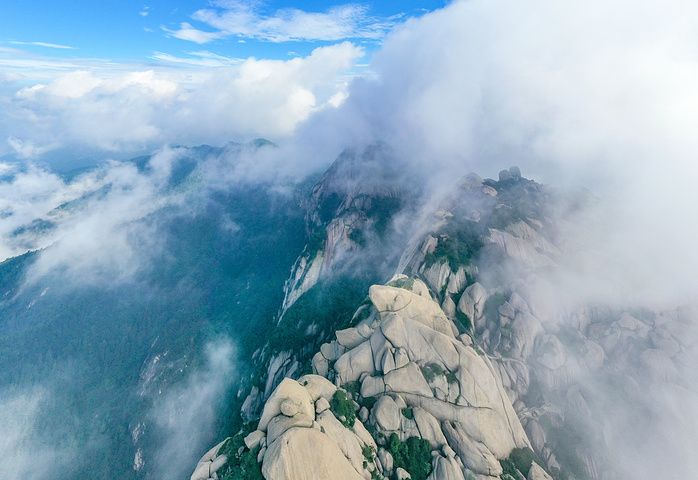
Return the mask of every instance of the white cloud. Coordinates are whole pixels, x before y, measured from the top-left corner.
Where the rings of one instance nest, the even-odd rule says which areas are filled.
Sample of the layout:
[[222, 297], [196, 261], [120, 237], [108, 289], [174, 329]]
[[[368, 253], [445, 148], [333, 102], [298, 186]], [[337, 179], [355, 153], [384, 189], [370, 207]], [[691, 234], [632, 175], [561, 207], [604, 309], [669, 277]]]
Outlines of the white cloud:
[[191, 17], [217, 30], [214, 32], [205, 32], [195, 28], [188, 23], [182, 23], [179, 30], [175, 31], [164, 29], [175, 37], [200, 43], [206, 43], [227, 36], [238, 36], [275, 42], [294, 41], [334, 41], [359, 38], [368, 39], [380, 39], [393, 26], [398, 17], [385, 18], [371, 17], [367, 6], [359, 4], [346, 4], [333, 7], [325, 12], [308, 12], [294, 8], [278, 9], [270, 15], [263, 14], [257, 2], [247, 2], [232, 1], [214, 3], [219, 8], [198, 10]]
[[199, 44], [208, 43], [225, 35], [220, 32], [207, 32], [199, 30], [191, 26], [189, 23], [183, 22], [177, 31], [170, 30], [161, 25], [161, 29], [169, 33], [173, 36], [180, 39], [194, 42]]
[[42, 42], [26, 42], [16, 41], [12, 41], [8, 43], [19, 45], [26, 45], [41, 46], [50, 48], [61, 49], [75, 49], [75, 47], [62, 45], [58, 44]]
[[274, 139], [288, 135], [313, 112], [338, 103], [337, 93], [346, 88], [340, 77], [363, 55], [363, 50], [349, 43], [317, 48], [310, 56], [285, 61], [248, 59], [236, 65], [222, 66], [227, 62], [237, 61], [205, 51], [191, 52], [192, 59], [173, 57], [158, 53], [158, 58], [172, 62], [187, 62], [193, 66], [220, 65], [215, 71], [193, 70], [191, 74], [149, 71], [101, 74], [79, 69], [58, 76], [51, 81], [22, 88], [11, 98], [0, 99], [4, 107], [0, 122], [0, 131], [5, 137], [5, 145], [0, 144], [0, 154], [9, 147], [25, 156], [34, 156], [57, 146], [82, 146], [114, 151], [152, 149], [165, 143], [207, 143], [222, 144], [230, 140], [262, 136]]
[[213, 430], [227, 389], [233, 382], [235, 378], [234, 364], [235, 350], [229, 341], [224, 339], [207, 345], [205, 349], [206, 363], [197, 371], [190, 372], [188, 379], [166, 392], [163, 398], [157, 398], [150, 414], [150, 418], [156, 426], [157, 432], [163, 440], [153, 453], [150, 469], [159, 478], [166, 480], [177, 479], [189, 474], [202, 453], [206, 451], [215, 440]]
[[203, 67], [217, 67], [235, 65], [242, 63], [243, 59], [227, 57], [219, 55], [206, 51], [199, 51], [195, 52], [186, 52], [192, 57], [178, 57], [165, 53], [155, 51], [151, 58], [173, 64], [189, 65]]

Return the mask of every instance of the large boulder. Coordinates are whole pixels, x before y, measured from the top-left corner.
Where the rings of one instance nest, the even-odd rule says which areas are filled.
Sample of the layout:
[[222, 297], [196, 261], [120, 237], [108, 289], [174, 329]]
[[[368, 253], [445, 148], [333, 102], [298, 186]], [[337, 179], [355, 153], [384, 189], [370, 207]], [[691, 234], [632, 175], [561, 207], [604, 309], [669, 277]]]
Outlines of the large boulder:
[[434, 330], [451, 337], [455, 338], [451, 327], [451, 323], [440, 308], [438, 304], [423, 297], [403, 289], [386, 286], [372, 285], [369, 290], [369, 296], [375, 307], [383, 318], [392, 313], [397, 313], [401, 318], [412, 320], [423, 324]]
[[412, 320], [408, 320], [396, 315], [391, 315], [386, 317], [374, 335], [383, 335], [396, 350], [395, 361], [397, 367], [403, 363], [404, 357], [422, 363], [438, 363], [445, 366], [450, 370], [455, 370], [459, 364], [459, 356], [455, 345], [460, 343], [451, 336], [435, 331], [421, 323]]
[[308, 415], [300, 413], [290, 417], [279, 415], [273, 418], [269, 423], [267, 427], [267, 442], [272, 443], [279, 437], [288, 430], [295, 427], [309, 428], [313, 425], [314, 413], [313, 411], [313, 417], [309, 417]]
[[450, 446], [452, 447], [468, 468], [474, 472], [482, 475], [497, 476], [501, 475], [503, 471], [501, 465], [496, 457], [484, 444], [472, 440], [464, 431], [460, 423], [456, 422], [444, 422], [443, 426], [443, 430]]
[[340, 385], [353, 381], [359, 380], [362, 373], [367, 372], [372, 375], [375, 371], [373, 353], [371, 346], [369, 342], [364, 342], [341, 356], [336, 362], [334, 367], [337, 374], [337, 377]]
[[421, 438], [428, 440], [434, 449], [447, 445], [447, 441], [442, 431], [440, 423], [435, 417], [423, 409], [418, 407], [412, 409], [415, 423]]
[[533, 351], [535, 346], [536, 339], [545, 332], [541, 324], [536, 317], [529, 313], [518, 312], [512, 324], [511, 328], [512, 332], [512, 346], [510, 354], [513, 358], [527, 360]]
[[458, 465], [454, 458], [447, 458], [440, 456], [436, 456], [432, 463], [433, 467], [432, 473], [427, 478], [427, 480], [466, 480], [461, 469]]
[[339, 478], [349, 480], [363, 480], [362, 475], [356, 470], [345, 456], [338, 445], [318, 430], [311, 428], [293, 428], [288, 430], [268, 447], [263, 459], [262, 474], [266, 479], [283, 480], [335, 480]]
[[335, 385], [324, 377], [319, 375], [308, 374], [303, 376], [298, 379], [299, 384], [305, 387], [311, 399], [315, 402], [321, 397], [329, 401], [330, 401], [337, 389]]
[[392, 397], [386, 395], [379, 398], [370, 414], [371, 422], [378, 425], [381, 429], [389, 431], [396, 431], [400, 426], [400, 417], [401, 413], [399, 407]]
[[554, 261], [547, 256], [540, 253], [532, 242], [527, 240], [516, 237], [508, 233], [494, 229], [490, 229], [488, 240], [492, 243], [496, 244], [505, 254], [529, 267], [548, 267], [556, 265]]
[[393, 370], [384, 376], [384, 380], [386, 387], [386, 391], [400, 392], [404, 392], [427, 397], [432, 397], [433, 393], [423, 376], [419, 367], [414, 362], [410, 362], [405, 366], [399, 369]]
[[472, 321], [474, 326], [477, 325], [477, 321], [481, 318], [487, 298], [487, 290], [479, 283], [474, 283], [466, 288], [464, 292], [461, 296], [457, 306], [458, 310], [463, 313]]
[[297, 381], [289, 378], [285, 378], [272, 393], [265, 405], [257, 429], [262, 431], [266, 431], [270, 421], [275, 417], [281, 414], [281, 404], [288, 400], [298, 404], [298, 414], [304, 415], [312, 421], [315, 417], [315, 408], [314, 403], [307, 390]]
[[533, 462], [532, 463], [526, 480], [553, 480], [551, 476], [541, 467], [537, 463]]
[[[357, 472], [364, 470], [362, 465], [364, 460], [362, 452], [363, 442], [349, 429], [344, 426], [333, 414], [329, 409], [317, 416], [317, 424], [321, 427], [321, 431], [331, 439], [340, 449], [344, 455], [349, 461]], [[372, 441], [374, 448], [376, 444]]]

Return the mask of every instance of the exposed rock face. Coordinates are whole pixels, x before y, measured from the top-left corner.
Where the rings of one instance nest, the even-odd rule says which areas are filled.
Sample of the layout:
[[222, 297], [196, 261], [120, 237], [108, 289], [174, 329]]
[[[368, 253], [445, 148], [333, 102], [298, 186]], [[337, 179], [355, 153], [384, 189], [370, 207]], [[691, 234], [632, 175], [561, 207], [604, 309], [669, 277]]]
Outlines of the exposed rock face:
[[[540, 208], [546, 189], [523, 178], [516, 167], [500, 172], [500, 182], [469, 176], [460, 183], [459, 190], [434, 216], [431, 230], [409, 241], [397, 272], [414, 272], [411, 276], [396, 274], [388, 285], [374, 285], [368, 290], [369, 301], [362, 305], [346, 328], [336, 331], [312, 358], [313, 375], [282, 380], [265, 403], [256, 431], [245, 438], [246, 449], [257, 449], [266, 480], [325, 478], [410, 478], [391, 443], [415, 437], [425, 440], [431, 450], [430, 480], [552, 480], [557, 468], [573, 478], [602, 479], [614, 466], [598, 452], [610, 425], [595, 423], [593, 397], [587, 387], [597, 382], [609, 390], [609, 398], [639, 398], [642, 392], [669, 385], [678, 390], [679, 369], [698, 342], [688, 324], [697, 316], [688, 311], [654, 312], [591, 307], [563, 308], [542, 273], [556, 266], [563, 252], [549, 229], [551, 223]], [[506, 279], [490, 265], [471, 263], [459, 265], [444, 257], [433, 259], [443, 241], [453, 239], [439, 229], [456, 219], [481, 232], [482, 250], [507, 263]], [[536, 454], [530, 468], [510, 473], [509, 455], [521, 455], [530, 447]], [[197, 465], [197, 479], [212, 474], [215, 455]], [[291, 357], [280, 355], [272, 372], [283, 372]], [[349, 397], [340, 415], [335, 397], [338, 389]], [[332, 235], [336, 252], [343, 234]], [[457, 327], [466, 316], [473, 328]], [[302, 289], [304, 279], [293, 277], [296, 287]], [[309, 260], [302, 266], [308, 273], [314, 268]], [[618, 372], [635, 369], [633, 374], [619, 376]], [[354, 412], [356, 416], [354, 427], [347, 427]], [[498, 213], [496, 228], [490, 222]], [[575, 442], [562, 441], [568, 434]]]
[[436, 331], [453, 337], [453, 333], [450, 322], [446, 316], [437, 304], [418, 295], [400, 288], [374, 285], [369, 289], [369, 296], [375, 307], [383, 318], [392, 313], [399, 314], [400, 317], [421, 323]]
[[340, 478], [350, 480], [363, 480], [363, 476], [357, 472], [345, 456], [337, 444], [326, 435], [317, 430], [310, 428], [294, 428], [289, 430], [269, 446], [264, 456], [262, 470], [265, 479], [284, 480], [299, 480], [303, 479], [332, 480]]
[[210, 450], [200, 459], [190, 480], [206, 480], [217, 477], [216, 473], [221, 467], [225, 465], [228, 460], [227, 456], [218, 454], [227, 439], [218, 444]]

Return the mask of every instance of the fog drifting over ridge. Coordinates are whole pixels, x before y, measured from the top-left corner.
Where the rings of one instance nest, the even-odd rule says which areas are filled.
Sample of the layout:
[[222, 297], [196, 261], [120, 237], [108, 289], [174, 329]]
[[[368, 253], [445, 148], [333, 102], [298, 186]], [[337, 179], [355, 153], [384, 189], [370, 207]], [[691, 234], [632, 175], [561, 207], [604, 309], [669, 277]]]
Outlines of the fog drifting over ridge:
[[[46, 86], [25, 87], [3, 101], [8, 108], [2, 123], [6, 144], [22, 155], [32, 157], [58, 144], [87, 144], [110, 149], [163, 144], [225, 143], [232, 138], [269, 137], [283, 147], [238, 167], [237, 173], [259, 181], [281, 173], [298, 178], [326, 167], [344, 147], [378, 141], [389, 143], [408, 168], [429, 179], [434, 188], [470, 170], [489, 177], [512, 164], [520, 165], [525, 175], [543, 183], [584, 185], [605, 200], [601, 214], [594, 219], [600, 224], [590, 233], [589, 242], [603, 233], [602, 245], [585, 246], [591, 253], [577, 264], [589, 278], [608, 277], [610, 286], [631, 279], [655, 278], [653, 292], [671, 298], [692, 294], [692, 274], [698, 266], [698, 254], [691, 246], [698, 222], [687, 210], [698, 198], [692, 183], [698, 173], [694, 157], [698, 150], [698, 139], [694, 134], [698, 119], [697, 5], [686, 1], [635, 3], [623, 0], [574, 3], [537, 0], [522, 2], [455, 1], [446, 7], [396, 27], [373, 58], [370, 77], [358, 77], [346, 85], [337, 81], [362, 52], [348, 42], [318, 49], [311, 56], [282, 62], [251, 59], [241, 65], [221, 69], [194, 87], [174, 78], [140, 71], [116, 78], [99, 78], [88, 72], [68, 72]], [[35, 184], [45, 184], [44, 173], [37, 171]], [[3, 183], [8, 199], [17, 190]], [[643, 288], [636, 281], [627, 290]]]
[[[243, 156], [233, 169], [223, 158], [209, 159], [207, 181], [218, 188], [242, 180], [282, 184], [324, 169], [344, 147], [380, 141], [389, 144], [413, 176], [424, 178], [435, 193], [451, 187], [455, 179], [471, 171], [494, 178], [500, 169], [519, 164], [525, 177], [554, 185], [583, 185], [601, 197], [595, 209], [584, 212], [584, 230], [570, 233], [568, 269], [561, 283], [579, 302], [639, 303], [662, 307], [695, 300], [698, 253], [693, 245], [698, 229], [698, 217], [691, 212], [697, 203], [698, 147], [698, 3], [679, 0], [640, 3], [623, 0], [577, 2], [462, 0], [395, 28], [371, 62], [371, 75], [350, 79], [344, 76], [361, 55], [360, 47], [347, 43], [320, 48], [309, 57], [282, 62], [251, 59], [241, 65], [222, 69], [202, 80], [138, 71], [107, 79], [88, 71], [69, 72], [45, 86], [16, 87], [16, 79], [0, 78], [4, 93], [0, 153], [13, 152], [28, 159], [49, 161], [53, 147], [77, 145], [109, 150], [159, 148], [164, 144], [216, 144], [259, 136], [274, 139], [281, 147]], [[0, 219], [0, 257], [20, 254], [23, 247], [9, 244], [8, 234], [68, 201], [109, 183], [110, 193], [89, 202], [82, 214], [60, 223], [59, 232], [66, 241], [40, 260], [36, 274], [68, 264], [79, 278], [86, 271], [117, 279], [143, 263], [129, 243], [135, 239], [157, 251], [156, 235], [144, 219], [165, 201], [177, 203], [177, 196], [163, 196], [163, 180], [176, 153], [165, 146], [154, 158], [155, 169], [145, 176], [132, 166], [115, 163], [69, 182], [36, 166], [19, 173], [0, 163], [0, 176], [12, 172], [13, 179], [0, 181], [0, 209], [12, 212]], [[690, 408], [695, 395], [661, 391], [662, 405], [681, 399], [677, 417]], [[618, 448], [619, 463], [629, 470], [646, 467], [627, 448]], [[678, 437], [690, 445], [690, 437], [683, 437], [698, 421], [688, 417]], [[676, 418], [655, 425], [664, 434]], [[618, 435], [625, 425], [622, 419], [611, 435]]]

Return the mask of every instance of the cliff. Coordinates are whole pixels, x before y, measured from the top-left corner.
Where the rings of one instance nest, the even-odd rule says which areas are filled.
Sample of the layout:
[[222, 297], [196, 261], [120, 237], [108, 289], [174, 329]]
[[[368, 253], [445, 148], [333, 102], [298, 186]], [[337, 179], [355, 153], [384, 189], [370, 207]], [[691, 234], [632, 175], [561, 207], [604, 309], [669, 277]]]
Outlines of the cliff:
[[[559, 228], [567, 203], [561, 193], [522, 177], [517, 167], [501, 172], [498, 180], [483, 180], [473, 173], [460, 181], [457, 188], [439, 201], [409, 239], [398, 244], [395, 273], [387, 284], [372, 284], [353, 314], [334, 325], [330, 335], [312, 353], [307, 345], [299, 351], [259, 351], [259, 360], [268, 363], [264, 391], [254, 386], [243, 405], [243, 417], [248, 420], [241, 430], [203, 457], [190, 480], [264, 478], [268, 480], [339, 479], [520, 480], [625, 478], [613, 454], [621, 440], [617, 435], [624, 425], [608, 413], [610, 399], [630, 416], [664, 406], [648, 405], [642, 392], [684, 388], [678, 372], [687, 365], [696, 340], [687, 327], [696, 315], [689, 309], [662, 311], [591, 305], [566, 300], [552, 282], [566, 255]], [[320, 248], [307, 249], [297, 262], [289, 280], [279, 322], [284, 322], [284, 313], [325, 276], [337, 275], [337, 259], [350, 252], [359, 257], [365, 252], [351, 231], [366, 230], [375, 242], [392, 238], [376, 235], [366, 208], [381, 198], [407, 198], [397, 189], [361, 191], [359, 184], [338, 193], [327, 190], [340, 166], [335, 166], [313, 191], [307, 219], [311, 229], [324, 227], [328, 235]], [[321, 219], [321, 205], [336, 193], [330, 218]], [[314, 319], [295, 325], [311, 332]]]

